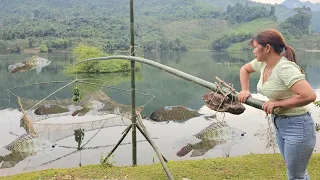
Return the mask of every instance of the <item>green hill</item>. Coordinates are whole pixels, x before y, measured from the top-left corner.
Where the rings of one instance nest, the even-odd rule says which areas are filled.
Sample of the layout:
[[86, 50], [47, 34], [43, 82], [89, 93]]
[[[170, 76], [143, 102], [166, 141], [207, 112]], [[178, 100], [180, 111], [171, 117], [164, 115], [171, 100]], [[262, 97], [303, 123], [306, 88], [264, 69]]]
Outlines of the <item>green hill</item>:
[[[91, 45], [102, 46], [105, 51], [112, 52], [115, 50], [128, 50], [130, 41], [129, 32], [129, 1], [119, 0], [71, 0], [67, 1], [63, 0], [31, 0], [27, 1], [11, 0], [1, 0], [0, 5], [2, 8], [0, 12], [0, 53], [9, 50], [12, 52], [19, 52], [27, 48], [44, 47], [40, 49], [50, 51], [71, 49], [81, 42]], [[139, 46], [136, 50], [146, 50], [148, 51], [156, 49], [167, 50], [209, 50], [211, 43], [220, 38], [226, 33], [243, 31], [250, 32], [255, 32], [262, 27], [276, 27], [277, 22], [271, 22], [270, 18], [266, 17], [272, 5], [256, 3], [248, 0], [235, 1], [237, 0], [227, 0], [223, 1], [213, 0], [150, 0], [148, 1], [135, 1], [134, 7], [135, 17], [135, 44]], [[259, 19], [250, 23], [248, 19], [242, 19], [240, 23], [235, 23], [237, 14], [233, 13], [231, 17], [226, 12], [229, 6], [235, 6], [238, 2], [244, 5], [248, 11], [250, 18]], [[275, 14], [280, 22], [293, 14], [293, 11], [281, 5], [275, 6]], [[247, 8], [247, 6], [255, 6], [256, 8]], [[313, 24], [318, 22], [314, 19]], [[311, 27], [318, 27], [314, 25]]]
[[[239, 25], [234, 27], [233, 29], [228, 32], [230, 34], [238, 32], [256, 33], [264, 29], [271, 28], [277, 28], [279, 24], [280, 23], [271, 20], [265, 19], [258, 19], [247, 23], [239, 24]], [[248, 43], [246, 40], [245, 42], [241, 42], [232, 44], [232, 45], [227, 48], [227, 51], [241, 51], [247, 48], [248, 47]]]

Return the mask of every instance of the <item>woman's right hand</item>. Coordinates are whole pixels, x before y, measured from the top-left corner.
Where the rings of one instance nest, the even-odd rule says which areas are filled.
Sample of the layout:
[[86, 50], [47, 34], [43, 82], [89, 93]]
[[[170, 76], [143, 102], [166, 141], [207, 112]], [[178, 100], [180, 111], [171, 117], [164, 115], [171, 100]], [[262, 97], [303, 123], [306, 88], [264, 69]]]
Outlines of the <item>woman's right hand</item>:
[[247, 99], [247, 98], [251, 96], [251, 95], [250, 91], [246, 90], [245, 91], [241, 91], [238, 95], [237, 98], [238, 96], [238, 101], [242, 103], [244, 103]]

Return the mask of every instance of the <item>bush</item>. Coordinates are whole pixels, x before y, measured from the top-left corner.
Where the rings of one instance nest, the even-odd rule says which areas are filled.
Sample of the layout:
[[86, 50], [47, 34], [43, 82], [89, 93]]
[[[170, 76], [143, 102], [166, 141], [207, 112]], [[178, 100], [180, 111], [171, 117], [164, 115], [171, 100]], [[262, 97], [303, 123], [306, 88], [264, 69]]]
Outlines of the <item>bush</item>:
[[[67, 72], [72, 73], [105, 73], [122, 72], [126, 72], [130, 71], [130, 61], [126, 60], [118, 60], [114, 59], [116, 60], [100, 61], [93, 61], [80, 64], [76, 66], [68, 66], [66, 70]], [[86, 59], [100, 57], [105, 57], [109, 55], [103, 51], [102, 48], [84, 45], [79, 45], [73, 50], [72, 55], [74, 59], [75, 57], [75, 62], [79, 62]], [[138, 71], [142, 68], [140, 63], [136, 63], [135, 70]]]

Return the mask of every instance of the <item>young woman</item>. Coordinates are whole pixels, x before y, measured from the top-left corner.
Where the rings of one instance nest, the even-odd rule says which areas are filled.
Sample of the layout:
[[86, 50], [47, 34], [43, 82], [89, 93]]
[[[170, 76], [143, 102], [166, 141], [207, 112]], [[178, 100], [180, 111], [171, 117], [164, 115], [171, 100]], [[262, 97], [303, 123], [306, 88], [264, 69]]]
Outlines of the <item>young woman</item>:
[[[263, 104], [263, 110], [267, 113], [271, 115], [276, 131], [276, 139], [281, 154], [286, 164], [288, 180], [308, 180], [309, 177], [306, 169], [314, 149], [316, 141], [316, 132], [314, 122], [307, 109], [306, 105], [316, 100], [316, 95], [309, 83], [306, 80], [305, 74], [296, 63], [294, 50], [290, 46], [286, 44], [284, 39], [281, 33], [274, 29], [268, 29], [256, 35], [250, 42], [254, 49], [253, 52], [256, 58], [242, 67], [240, 71], [240, 79], [242, 90], [238, 95], [238, 99], [242, 104], [250, 96], [249, 85], [249, 74], [255, 72], [260, 72], [260, 79], [257, 85], [257, 91], [270, 99]], [[273, 111], [276, 107], [279, 111]]]

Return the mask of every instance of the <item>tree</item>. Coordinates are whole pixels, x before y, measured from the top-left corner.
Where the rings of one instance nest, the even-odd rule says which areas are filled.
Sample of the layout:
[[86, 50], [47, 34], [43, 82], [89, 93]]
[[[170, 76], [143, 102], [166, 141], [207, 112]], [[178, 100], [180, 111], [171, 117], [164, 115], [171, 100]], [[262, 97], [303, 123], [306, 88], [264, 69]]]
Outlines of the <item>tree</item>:
[[43, 42], [39, 48], [40, 52], [48, 52], [48, 48], [46, 44], [44, 43]]
[[271, 6], [269, 13], [269, 17], [274, 20], [277, 21], [277, 18], [275, 14], [275, 7], [273, 6]]
[[304, 35], [308, 35], [310, 33], [309, 29], [311, 22], [311, 17], [312, 17], [311, 13], [311, 9], [308, 7], [303, 6], [302, 8], [296, 8], [293, 10], [297, 13], [294, 16], [290, 17], [283, 22], [280, 26], [281, 31], [282, 29], [283, 34], [289, 38], [300, 38]]

